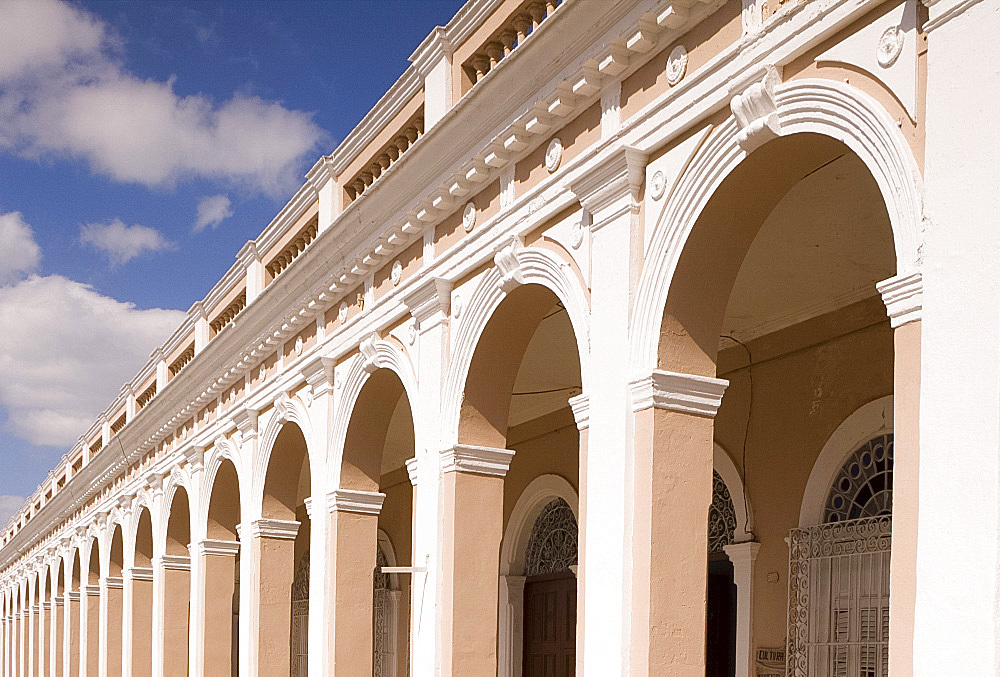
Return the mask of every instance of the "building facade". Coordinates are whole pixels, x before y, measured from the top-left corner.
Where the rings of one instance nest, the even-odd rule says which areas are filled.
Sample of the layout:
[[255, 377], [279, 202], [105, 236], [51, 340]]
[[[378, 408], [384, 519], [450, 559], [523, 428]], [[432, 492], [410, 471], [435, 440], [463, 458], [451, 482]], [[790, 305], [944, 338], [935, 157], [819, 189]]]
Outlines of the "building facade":
[[624, 675], [865, 677], [1000, 674], [1000, 231], [997, 227], [1000, 134], [991, 114], [1000, 96], [1000, 10], [994, 0], [562, 0], [470, 0], [447, 26], [434, 29], [411, 57], [412, 64], [337, 150], [318, 160], [299, 191], [111, 404], [3, 531], [0, 541], [0, 674], [7, 676], [449, 676]]

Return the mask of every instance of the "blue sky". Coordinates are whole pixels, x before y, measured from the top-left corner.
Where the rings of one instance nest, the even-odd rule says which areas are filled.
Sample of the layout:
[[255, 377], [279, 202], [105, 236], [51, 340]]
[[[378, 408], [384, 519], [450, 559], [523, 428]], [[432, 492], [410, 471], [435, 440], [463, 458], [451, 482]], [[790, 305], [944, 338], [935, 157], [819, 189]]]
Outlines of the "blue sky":
[[462, 4], [457, 0], [348, 0], [75, 2], [56, 0], [6, 0], [0, 3], [0, 524], [14, 511], [173, 329], [194, 301], [201, 299], [230, 266], [241, 245], [259, 233], [301, 184], [302, 175], [321, 154], [330, 153], [408, 65], [407, 57], [434, 26], [446, 23]]

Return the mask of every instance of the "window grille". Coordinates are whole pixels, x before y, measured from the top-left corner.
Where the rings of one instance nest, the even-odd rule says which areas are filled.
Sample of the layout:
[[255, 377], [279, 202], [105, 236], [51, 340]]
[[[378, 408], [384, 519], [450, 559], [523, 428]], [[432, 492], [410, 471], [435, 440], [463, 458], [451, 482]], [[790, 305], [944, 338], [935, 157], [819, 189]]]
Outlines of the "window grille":
[[719, 553], [724, 552], [724, 546], [733, 543], [737, 523], [734, 505], [731, 495], [724, 481], [717, 471], [713, 471], [713, 497], [709, 512], [708, 529], [709, 553]]
[[824, 522], [835, 522], [861, 518], [887, 515], [891, 514], [892, 481], [893, 477], [893, 434], [885, 434], [874, 438], [857, 449], [844, 464], [833, 483], [827, 498]]
[[563, 499], [557, 498], [545, 506], [535, 523], [532, 530], [526, 552], [525, 576], [557, 573], [569, 570], [570, 566], [576, 565], [578, 556], [578, 525], [571, 508]]

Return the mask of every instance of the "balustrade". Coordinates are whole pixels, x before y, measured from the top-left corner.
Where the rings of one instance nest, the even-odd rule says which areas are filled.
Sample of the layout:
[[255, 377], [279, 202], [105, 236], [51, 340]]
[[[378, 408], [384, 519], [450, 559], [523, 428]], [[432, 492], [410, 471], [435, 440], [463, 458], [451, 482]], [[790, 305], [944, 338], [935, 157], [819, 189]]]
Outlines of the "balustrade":
[[462, 66], [473, 86], [480, 81], [519, 46], [546, 20], [563, 4], [565, 0], [551, 0], [547, 2], [526, 2], [500, 27], [482, 45]]

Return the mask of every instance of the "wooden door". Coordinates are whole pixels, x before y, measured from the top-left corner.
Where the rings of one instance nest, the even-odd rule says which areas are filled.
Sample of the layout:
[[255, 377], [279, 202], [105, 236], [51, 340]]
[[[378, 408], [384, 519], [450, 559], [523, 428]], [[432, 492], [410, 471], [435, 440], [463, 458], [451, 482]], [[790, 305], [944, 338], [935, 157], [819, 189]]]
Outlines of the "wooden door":
[[572, 677], [575, 672], [576, 607], [577, 586], [575, 576], [569, 571], [561, 573], [528, 578], [525, 585], [523, 654], [524, 658], [523, 677]]

